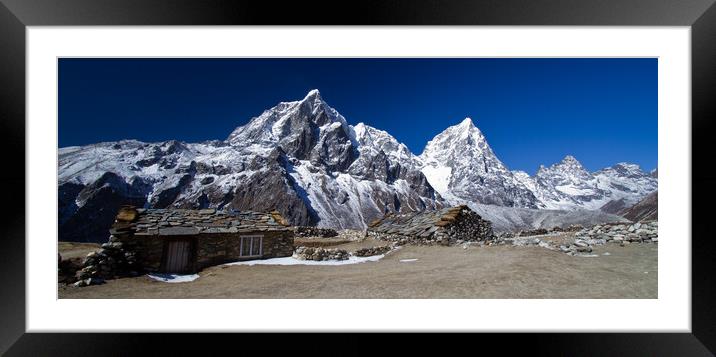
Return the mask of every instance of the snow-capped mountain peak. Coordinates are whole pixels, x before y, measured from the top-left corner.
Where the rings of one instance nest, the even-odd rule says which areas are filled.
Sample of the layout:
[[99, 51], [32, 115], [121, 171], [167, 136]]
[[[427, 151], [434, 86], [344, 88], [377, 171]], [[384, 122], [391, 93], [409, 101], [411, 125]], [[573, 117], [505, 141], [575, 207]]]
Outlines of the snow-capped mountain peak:
[[566, 155], [561, 161], [559, 164], [565, 166], [569, 166], [582, 167], [581, 163], [573, 156], [571, 155]]
[[468, 117], [458, 124], [448, 128], [429, 141], [419, 158], [422, 164], [422, 171], [432, 186], [442, 195], [450, 199], [455, 203], [468, 202], [537, 208], [535, 197], [520, 181], [514, 178], [512, 174], [502, 162], [497, 158], [482, 132], [474, 124], [472, 119]]
[[568, 179], [573, 182], [577, 182], [590, 179], [591, 175], [575, 157], [570, 155], [567, 155], [559, 162], [547, 168], [542, 165], [536, 176], [544, 178], [557, 175], [570, 178]]
[[465, 128], [469, 129], [476, 128], [472, 119], [473, 118], [467, 117], [458, 125], [458, 127]]
[[322, 100], [320, 92], [318, 89], [312, 89], [305, 95], [307, 96], [303, 99], [305, 100], [311, 98]]

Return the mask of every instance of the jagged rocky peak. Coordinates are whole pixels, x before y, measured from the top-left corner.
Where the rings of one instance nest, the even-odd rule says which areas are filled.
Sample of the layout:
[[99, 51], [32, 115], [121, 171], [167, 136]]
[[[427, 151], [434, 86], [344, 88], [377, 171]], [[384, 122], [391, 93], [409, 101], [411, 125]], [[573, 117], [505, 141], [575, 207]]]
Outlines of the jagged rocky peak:
[[560, 176], [564, 179], [572, 181], [581, 180], [588, 180], [592, 178], [592, 174], [584, 168], [582, 164], [572, 155], [567, 155], [559, 162], [554, 164], [549, 167], [540, 166], [536, 176], [539, 178], [543, 178], [551, 176]]
[[[485, 137], [482, 133], [474, 124], [471, 118], [468, 117], [458, 124], [449, 127], [429, 141], [420, 157], [427, 164], [434, 162], [447, 162], [448, 165], [455, 164], [455, 160], [481, 159], [487, 156], [496, 158]], [[490, 169], [484, 166], [476, 169]], [[504, 166], [499, 160], [499, 165]]]
[[443, 196], [457, 203], [462, 202], [474, 202], [499, 205], [537, 208], [535, 196], [523, 183], [516, 179], [503, 163], [497, 158], [482, 132], [475, 125], [472, 119], [468, 117], [456, 125], [449, 127], [429, 141], [419, 158], [422, 164], [422, 171], [432, 186]]
[[370, 126], [363, 123], [359, 123], [352, 128], [354, 137], [363, 152], [363, 148], [369, 148], [375, 151], [382, 150], [386, 155], [404, 165], [408, 165], [413, 166], [415, 157], [405, 144], [400, 142], [387, 132]]
[[625, 162], [621, 162], [601, 171], [611, 171], [615, 174], [622, 177], [638, 178], [650, 175], [642, 170], [638, 164], [627, 163]]
[[571, 167], [575, 167], [582, 168], [581, 164], [574, 156], [570, 155], [566, 155], [561, 161], [559, 165]]
[[570, 171], [587, 171], [583, 166], [574, 156], [570, 155], [566, 155], [560, 162], [553, 165], [553, 167], [561, 168]]
[[346, 119], [324, 101], [319, 91], [314, 89], [310, 91], [302, 100], [289, 102], [281, 102], [272, 108], [264, 111], [261, 115], [253, 118], [246, 124], [235, 129], [226, 140], [233, 145], [242, 146], [249, 144], [265, 144], [276, 143], [288, 138], [296, 139], [306, 135], [303, 139], [311, 139], [310, 131], [337, 122], [345, 131], [349, 131]]
[[255, 117], [248, 123], [235, 129], [229, 136], [227, 140], [232, 146], [257, 150], [265, 150], [278, 146], [282, 148], [288, 156], [303, 160], [310, 160], [317, 164], [325, 164], [331, 166], [332, 170], [345, 170], [357, 156], [356, 148], [351, 137], [352, 132], [344, 117], [323, 100], [318, 90], [311, 90], [302, 100], [291, 102], [283, 102]]

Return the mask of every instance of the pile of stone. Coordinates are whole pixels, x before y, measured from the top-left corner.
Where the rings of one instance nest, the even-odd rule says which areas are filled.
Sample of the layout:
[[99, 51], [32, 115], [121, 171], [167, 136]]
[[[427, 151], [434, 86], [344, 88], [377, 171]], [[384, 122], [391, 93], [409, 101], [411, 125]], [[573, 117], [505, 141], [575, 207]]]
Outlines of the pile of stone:
[[620, 223], [611, 223], [599, 225], [588, 228], [584, 228], [576, 233], [572, 239], [571, 236], [555, 236], [549, 237], [527, 236], [523, 237], [519, 236], [511, 236], [501, 235], [498, 240], [498, 244], [508, 244], [516, 246], [539, 246], [548, 249], [558, 251], [575, 256], [595, 256], [591, 254], [594, 245], [601, 245], [609, 243], [617, 243], [623, 246], [633, 243], [658, 243], [658, 222], [655, 221], [630, 224]]
[[138, 276], [140, 268], [137, 264], [135, 252], [131, 250], [125, 250], [123, 244], [114, 236], [110, 236], [109, 242], [105, 243], [101, 245], [102, 250], [98, 252], [92, 252], [87, 255], [83, 263], [83, 268], [76, 272], [77, 282], [73, 285], [78, 286], [84, 286], [104, 283], [104, 279], [110, 279], [131, 276]]
[[624, 245], [632, 243], [658, 243], [658, 221], [650, 221], [648, 222], [639, 222], [631, 224], [616, 223], [597, 225], [590, 228], [586, 228], [576, 233], [575, 237], [590, 243], [601, 244], [609, 242], [612, 243], [618, 243]]
[[357, 230], [349, 229], [342, 229], [337, 232], [338, 234], [338, 238], [339, 238], [350, 241], [357, 241], [362, 240], [367, 237], [366, 236], [366, 231]]
[[[580, 239], [575, 239], [574, 243], [571, 244], [567, 243], [559, 246], [559, 250], [564, 253], [575, 256], [582, 255], [589, 255], [592, 251], [592, 244], [584, 240]], [[595, 244], [599, 243], [593, 242]]]
[[460, 244], [464, 242], [483, 241], [495, 239], [491, 222], [485, 219], [464, 205], [439, 210], [418, 212], [402, 214], [389, 214], [371, 223], [368, 228], [367, 235], [376, 239], [392, 241], [399, 245], [407, 244], [426, 245], [439, 244], [443, 245]]
[[331, 249], [316, 247], [309, 247], [301, 246], [296, 248], [293, 257], [300, 260], [324, 261], [329, 260], [336, 260], [340, 261], [349, 259], [350, 255], [346, 250], [340, 249]]
[[334, 237], [338, 236], [338, 232], [336, 230], [328, 228], [322, 228], [307, 226], [298, 226], [294, 228], [294, 233], [295, 237], [316, 237], [327, 238]]
[[376, 247], [372, 247], [362, 248], [357, 250], [353, 252], [353, 255], [359, 257], [363, 257], [379, 255], [384, 254], [392, 250], [394, 248], [390, 246], [374, 246]]

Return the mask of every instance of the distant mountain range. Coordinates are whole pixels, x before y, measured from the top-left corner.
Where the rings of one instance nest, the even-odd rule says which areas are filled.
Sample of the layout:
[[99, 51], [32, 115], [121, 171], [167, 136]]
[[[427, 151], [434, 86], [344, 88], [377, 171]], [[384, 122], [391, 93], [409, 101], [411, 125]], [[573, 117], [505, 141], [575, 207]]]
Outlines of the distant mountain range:
[[[480, 131], [469, 118], [437, 135], [418, 157], [388, 133], [364, 124], [349, 125], [344, 117], [324, 101], [316, 89], [300, 101], [282, 102], [234, 130], [226, 140], [189, 143], [174, 140], [156, 143], [126, 140], [59, 149], [59, 226], [61, 240], [104, 241], [117, 209], [122, 204], [159, 208], [214, 208], [263, 211], [277, 208], [293, 224], [360, 229], [386, 213], [430, 210], [465, 202], [501, 229], [607, 221], [621, 219], [611, 214], [631, 205], [657, 189], [656, 172], [646, 173], [634, 164], [622, 163], [591, 173], [571, 156], [549, 167], [541, 167], [534, 177], [520, 171], [510, 171], [496, 156]], [[598, 211], [618, 204], [620, 209]]]

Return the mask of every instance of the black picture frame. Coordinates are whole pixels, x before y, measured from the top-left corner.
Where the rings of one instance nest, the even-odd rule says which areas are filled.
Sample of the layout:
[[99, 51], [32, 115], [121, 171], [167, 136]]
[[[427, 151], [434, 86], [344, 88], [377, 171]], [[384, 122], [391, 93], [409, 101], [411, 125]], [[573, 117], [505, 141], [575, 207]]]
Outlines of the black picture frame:
[[[582, 355], [586, 354], [653, 355], [713, 355], [716, 350], [716, 281], [714, 274], [715, 241], [709, 234], [710, 202], [715, 202], [716, 168], [710, 154], [716, 92], [716, 7], [713, 0], [586, 0], [418, 1], [404, 0], [380, 1], [298, 1], [282, 3], [271, 1], [83, 0], [0, 0], [0, 114], [1, 152], [5, 154], [0, 182], [6, 207], [0, 231], [1, 248], [0, 275], [2, 302], [0, 306], [0, 351], [9, 355], [60, 355], [107, 354], [130, 355], [140, 352], [160, 340], [164, 352], [171, 350], [169, 340], [185, 337], [141, 334], [25, 334], [25, 190], [33, 190], [25, 185], [25, 30], [27, 26], [150, 25], [529, 25], [554, 26], [686, 26], [691, 28], [692, 72], [692, 198], [692, 333], [588, 334], [553, 334], [497, 336], [493, 334], [469, 337], [470, 345], [481, 345], [481, 340], [501, 343], [504, 352], [526, 347], [535, 354]], [[203, 336], [212, 342], [202, 344], [202, 352], [220, 351], [222, 342], [235, 336]], [[332, 343], [356, 343], [346, 338], [332, 338]], [[186, 345], [173, 344], [181, 352]], [[464, 347], [459, 345], [444, 350]]]

